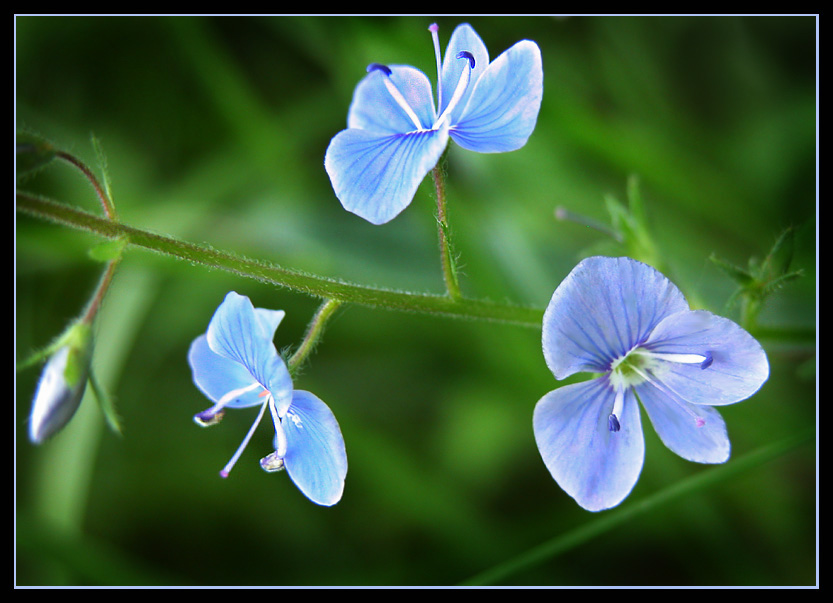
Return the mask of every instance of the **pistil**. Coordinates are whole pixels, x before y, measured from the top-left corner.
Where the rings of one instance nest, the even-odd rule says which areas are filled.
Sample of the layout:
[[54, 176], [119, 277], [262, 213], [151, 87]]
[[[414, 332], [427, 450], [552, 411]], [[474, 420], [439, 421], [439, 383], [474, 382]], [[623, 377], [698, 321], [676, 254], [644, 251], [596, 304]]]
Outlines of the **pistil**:
[[438, 74], [437, 79], [437, 87], [438, 91], [437, 96], [437, 107], [442, 107], [442, 63], [441, 52], [438, 35], [438, 25], [434, 22], [428, 28], [432, 35]]

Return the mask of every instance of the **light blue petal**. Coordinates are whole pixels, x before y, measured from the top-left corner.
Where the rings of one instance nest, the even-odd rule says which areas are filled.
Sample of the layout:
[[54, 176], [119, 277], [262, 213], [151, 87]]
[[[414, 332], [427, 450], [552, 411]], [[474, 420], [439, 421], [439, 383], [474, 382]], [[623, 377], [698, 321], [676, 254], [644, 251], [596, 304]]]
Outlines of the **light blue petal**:
[[699, 365], [664, 362], [662, 366], [663, 371], [658, 376], [662, 382], [686, 400], [695, 404], [720, 405], [732, 404], [752, 396], [769, 377], [769, 367], [766, 354], [757, 340], [731, 320], [718, 316], [706, 311], [690, 311], [669, 316], [657, 325], [644, 347], [656, 352], [669, 353], [692, 353], [711, 356], [713, 362], [706, 368], [701, 369]]
[[228, 359], [243, 365], [253, 377], [271, 393], [279, 410], [285, 409], [291, 399], [292, 383], [287, 368], [275, 349], [272, 339], [271, 324], [264, 320], [264, 314], [257, 314], [249, 298], [230, 291], [216, 311], [210, 322], [206, 335], [208, 345], [212, 351]]
[[[257, 382], [249, 371], [241, 364], [213, 352], [208, 345], [206, 335], [201, 335], [193, 341], [189, 350], [188, 359], [192, 370], [193, 380], [196, 386], [211, 400], [216, 403], [228, 393], [235, 390], [243, 390]], [[260, 387], [240, 394], [237, 398], [224, 405], [233, 408], [239, 408], [263, 404], [263, 398], [258, 395], [264, 390]]]
[[680, 456], [690, 461], [702, 463], [722, 463], [728, 460], [731, 448], [725, 424], [718, 411], [709, 406], [689, 404], [668, 390], [663, 391], [649, 383], [644, 383], [637, 388], [637, 393], [659, 437], [668, 448]]
[[269, 339], [273, 341], [276, 330], [285, 315], [285, 312], [281, 310], [273, 310], [261, 308], [255, 308], [255, 313]]
[[614, 405], [614, 392], [604, 377], [593, 380], [565, 386], [546, 394], [536, 405], [533, 420], [535, 439], [545, 464], [559, 486], [588, 511], [598, 511], [616, 506], [629, 494], [638, 479], [644, 461], [644, 440], [637, 403], [630, 389], [625, 397], [619, 431], [609, 431], [608, 419]]
[[682, 294], [667, 278], [651, 267], [629, 258], [596, 257], [583, 259], [556, 289], [544, 314], [542, 339], [544, 355], [548, 366], [558, 380], [580, 371], [606, 372], [612, 360], [623, 355], [637, 344], [645, 340], [657, 324], [665, 317], [689, 308]]
[[376, 225], [390, 221], [410, 204], [420, 184], [427, 174], [437, 163], [448, 142], [447, 128], [444, 124], [440, 130], [388, 135], [357, 129], [343, 130], [332, 139], [325, 156], [325, 167], [336, 195], [345, 209]]
[[421, 122], [422, 129], [431, 129], [436, 116], [430, 80], [423, 73], [413, 67], [398, 65], [390, 65], [390, 77], [377, 70], [367, 74], [356, 87], [348, 114], [347, 129], [361, 129], [381, 134], [403, 134], [416, 129], [412, 120], [395, 100], [385, 85], [385, 78], [389, 77], [391, 81], [401, 93]]
[[525, 40], [516, 44], [496, 58], [476, 81], [466, 105], [461, 103], [462, 111], [454, 110], [450, 132], [452, 139], [461, 146], [470, 150], [485, 153], [513, 151], [524, 146], [535, 127], [543, 96], [543, 74], [540, 48], [533, 42]]
[[439, 114], [447, 107], [456, 89], [463, 69], [468, 68], [465, 59], [456, 58], [462, 50], [471, 53], [475, 61], [475, 66], [471, 73], [469, 84], [463, 96], [451, 113], [451, 124], [456, 123], [472, 93], [474, 84], [489, 65], [489, 55], [486, 45], [472, 27], [465, 23], [457, 26], [451, 36], [443, 60], [441, 75], [441, 82], [442, 98]]
[[328, 506], [336, 504], [342, 497], [347, 469], [347, 460], [344, 442], [339, 426], [334, 415], [327, 405], [311, 393], [295, 389], [291, 405], [281, 424], [287, 437], [287, 451], [284, 461], [289, 476], [304, 495], [317, 504]]

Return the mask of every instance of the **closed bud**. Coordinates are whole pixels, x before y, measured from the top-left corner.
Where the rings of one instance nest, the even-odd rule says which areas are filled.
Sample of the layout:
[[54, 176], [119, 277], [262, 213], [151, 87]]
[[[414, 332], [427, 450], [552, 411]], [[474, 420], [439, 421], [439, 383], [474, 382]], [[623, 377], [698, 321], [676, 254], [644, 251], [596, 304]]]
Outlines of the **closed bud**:
[[43, 370], [33, 401], [29, 423], [29, 437], [33, 443], [40, 444], [64, 427], [70, 420], [79, 406], [84, 393], [89, 371], [92, 353], [92, 339], [89, 326], [83, 323], [79, 323], [70, 329], [64, 342], [50, 357]]

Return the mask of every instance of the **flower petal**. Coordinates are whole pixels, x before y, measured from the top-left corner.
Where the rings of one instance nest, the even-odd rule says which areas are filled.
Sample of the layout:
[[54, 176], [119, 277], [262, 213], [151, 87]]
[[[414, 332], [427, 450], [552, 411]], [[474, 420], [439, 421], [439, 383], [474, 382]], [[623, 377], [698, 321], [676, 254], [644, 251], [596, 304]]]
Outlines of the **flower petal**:
[[436, 116], [430, 81], [423, 72], [409, 66], [391, 65], [389, 76], [377, 70], [368, 73], [355, 88], [352, 102], [348, 112], [348, 129], [361, 129], [381, 134], [403, 134], [415, 130], [415, 124], [387, 89], [385, 82], [386, 77], [397, 88], [419, 119], [423, 129], [431, 129]]
[[343, 437], [334, 415], [327, 405], [311, 393], [295, 389], [291, 405], [281, 423], [287, 439], [287, 451], [284, 461], [289, 476], [304, 495], [317, 504], [328, 506], [336, 504], [342, 497], [347, 469], [347, 459]]
[[451, 122], [455, 124], [473, 91], [474, 84], [489, 65], [489, 55], [486, 45], [472, 27], [466, 22], [456, 27], [449, 41], [443, 60], [441, 75], [441, 97], [439, 115], [445, 110], [455, 91], [463, 70], [468, 68], [465, 60], [456, 57], [462, 51], [470, 52], [476, 64], [472, 70], [469, 86], [451, 114]]
[[689, 311], [669, 316], [659, 323], [652, 332], [644, 347], [654, 352], [667, 353], [693, 353], [711, 356], [712, 362], [705, 369], [697, 365], [668, 362], [662, 362], [662, 373], [657, 376], [663, 383], [687, 401], [695, 404], [724, 405], [741, 401], [753, 395], [769, 377], [769, 367], [766, 354], [758, 341], [733, 321], [705, 311]]
[[189, 350], [188, 357], [195, 385], [210, 399], [216, 403], [230, 392], [237, 390], [241, 392], [238, 396], [224, 405], [228, 407], [237, 408], [247, 407], [262, 404], [264, 399], [260, 395], [263, 388], [249, 388], [257, 382], [250, 372], [241, 364], [218, 354], [211, 350], [208, 344], [206, 335], [202, 334], [193, 341]]
[[535, 439], [545, 464], [558, 484], [584, 508], [590, 511], [598, 511], [616, 506], [630, 493], [640, 474], [644, 458], [644, 441], [637, 402], [629, 388], [625, 395], [619, 431], [609, 431], [608, 419], [614, 405], [614, 392], [604, 377], [593, 380], [564, 386], [545, 395], [536, 406], [533, 419]]
[[268, 320], [264, 320], [264, 314], [257, 314], [248, 297], [230, 291], [213, 315], [206, 334], [208, 346], [216, 353], [245, 367], [252, 376], [271, 393], [274, 398], [279, 411], [285, 410], [291, 400], [292, 382], [287, 368], [275, 349], [272, 339], [271, 325]]
[[544, 315], [543, 324], [543, 350], [547, 364], [558, 380], [580, 371], [603, 372], [607, 370], [612, 360], [621, 356], [648, 337], [652, 330], [664, 317], [688, 309], [688, 305], [679, 289], [660, 273], [648, 265], [626, 258], [591, 257], [581, 261], [556, 289]]
[[450, 135], [460, 146], [470, 150], [485, 153], [513, 151], [524, 146], [535, 127], [543, 96], [543, 74], [540, 48], [533, 42], [523, 39], [495, 59], [475, 82], [467, 103], [461, 102], [462, 110], [452, 112]]
[[284, 310], [273, 310], [261, 308], [255, 308], [255, 313], [265, 332], [270, 340], [273, 340], [277, 329], [285, 314]]
[[356, 129], [343, 130], [332, 139], [325, 156], [325, 167], [329, 175], [335, 193], [345, 209], [376, 225], [390, 221], [410, 204], [420, 184], [427, 174], [437, 163], [448, 142], [447, 126], [443, 125], [439, 130], [422, 131], [403, 134], [379, 134], [371, 131]]
[[718, 411], [708, 406], [689, 404], [671, 392], [662, 390], [650, 383], [644, 383], [638, 387], [637, 393], [659, 437], [668, 448], [680, 456], [690, 461], [702, 463], [722, 463], [729, 459], [731, 446], [724, 421]]

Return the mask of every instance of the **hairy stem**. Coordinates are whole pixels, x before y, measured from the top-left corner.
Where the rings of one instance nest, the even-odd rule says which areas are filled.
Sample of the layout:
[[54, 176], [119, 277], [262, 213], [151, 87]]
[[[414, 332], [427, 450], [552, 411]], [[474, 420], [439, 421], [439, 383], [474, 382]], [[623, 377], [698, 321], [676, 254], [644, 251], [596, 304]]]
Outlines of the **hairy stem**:
[[303, 340], [298, 348], [288, 361], [288, 368], [293, 377], [320, 340], [322, 334], [328, 321], [342, 303], [338, 300], [328, 299], [323, 302], [310, 322]]
[[113, 239], [125, 237], [129, 245], [142, 248], [194, 263], [230, 272], [321, 298], [373, 307], [460, 318], [508, 323], [540, 329], [543, 313], [543, 309], [496, 303], [480, 299], [454, 298], [444, 295], [404, 292], [365, 286], [286, 268], [160, 235], [103, 218], [67, 205], [25, 193], [17, 192], [17, 209], [27, 214]]
[[437, 211], [438, 233], [441, 261], [446, 289], [452, 299], [462, 299], [462, 293], [459, 285], [456, 262], [450, 238], [450, 229], [448, 223], [443, 165], [445, 164], [446, 150], [432, 171], [432, 175], [437, 197]]

